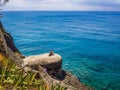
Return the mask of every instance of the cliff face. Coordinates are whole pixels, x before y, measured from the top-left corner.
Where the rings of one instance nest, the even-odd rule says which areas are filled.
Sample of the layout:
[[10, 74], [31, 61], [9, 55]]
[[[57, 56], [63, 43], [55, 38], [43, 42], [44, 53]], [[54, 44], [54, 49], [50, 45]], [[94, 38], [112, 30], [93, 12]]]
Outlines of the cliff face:
[[18, 64], [19, 65], [21, 65], [22, 61], [21, 58], [23, 58], [22, 54], [21, 54], [17, 48], [16, 48], [14, 44], [13, 39], [10, 34], [6, 32], [1, 22], [0, 23], [0, 54], [6, 55], [4, 56], [7, 57], [11, 59], [12, 60], [16, 61]]
[[[5, 31], [5, 30], [1, 22], [0, 21], [0, 63], [2, 59], [1, 58], [6, 57], [4, 58], [9, 58], [10, 60], [14, 60], [20, 67], [23, 61], [22, 59], [25, 57], [19, 52], [19, 51], [16, 47], [13, 41], [13, 39], [11, 35]], [[55, 83], [55, 86], [58, 82], [61, 86], [67, 87], [67, 90], [91, 90], [90, 88], [79, 82], [79, 80], [75, 77], [68, 73], [65, 72], [67, 71], [62, 71], [63, 73], [62, 77], [63, 76], [61, 79], [53, 78], [43, 69], [44, 68], [39, 65], [36, 66], [40, 69], [38, 70], [39, 74], [39, 77], [42, 77], [44, 81], [47, 85], [52, 85], [50, 84]]]

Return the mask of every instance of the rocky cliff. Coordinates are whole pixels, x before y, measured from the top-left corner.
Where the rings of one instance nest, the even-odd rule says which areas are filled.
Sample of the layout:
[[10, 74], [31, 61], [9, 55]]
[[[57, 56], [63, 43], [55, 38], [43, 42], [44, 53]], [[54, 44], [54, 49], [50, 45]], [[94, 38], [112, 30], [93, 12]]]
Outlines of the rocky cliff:
[[[24, 57], [16, 47], [13, 40], [12, 36], [8, 33], [6, 32], [1, 22], [0, 23], [0, 55], [3, 55], [8, 58], [15, 61], [20, 67], [22, 63], [24, 61], [22, 60]], [[63, 86], [67, 87], [67, 90], [92, 90], [83, 84], [81, 83], [80, 83], [78, 79], [72, 75], [63, 70], [62, 73], [63, 71], [63, 77], [61, 79], [54, 77], [52, 78], [39, 64], [39, 70], [37, 72], [39, 73], [40, 77], [42, 77], [45, 83], [48, 83], [46, 84], [51, 85], [52, 83], [52, 82], [56, 84], [57, 83], [58, 83]]]
[[6, 32], [1, 22], [0, 23], [0, 54], [2, 54], [11, 59], [12, 60], [16, 61], [18, 64], [19, 65], [21, 65], [22, 61], [21, 58], [23, 58], [23, 56], [15, 46], [13, 40], [13, 39], [10, 34]]

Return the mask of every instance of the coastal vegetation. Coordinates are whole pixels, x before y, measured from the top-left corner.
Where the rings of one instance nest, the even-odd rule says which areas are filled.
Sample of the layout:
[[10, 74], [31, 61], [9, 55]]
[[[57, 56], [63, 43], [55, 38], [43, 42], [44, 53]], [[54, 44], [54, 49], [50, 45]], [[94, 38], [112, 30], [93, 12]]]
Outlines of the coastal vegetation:
[[24, 71], [24, 67], [21, 66], [22, 59], [23, 57], [22, 55], [16, 47], [15, 48], [14, 42], [12, 38], [9, 33], [7, 33], [2, 25], [1, 21], [0, 23], [0, 90], [14, 90], [12, 89], [19, 90], [27, 90], [25, 89], [30, 90], [63, 90], [67, 89], [63, 87], [58, 84], [54, 84], [48, 85], [44, 80], [43, 81], [44, 77], [41, 77], [40, 74], [41, 72], [38, 71], [34, 72], [33, 71], [27, 72]]
[[[46, 68], [45, 65], [40, 64], [40, 63], [35, 64], [35, 68], [31, 66], [30, 71], [27, 71], [26, 73], [25, 69], [28, 65], [29, 68], [29, 63], [23, 66], [24, 60], [24, 59], [28, 57], [26, 57], [18, 50], [14, 44], [14, 41], [10, 33], [6, 32], [6, 31], [3, 26], [1, 20], [0, 21], [0, 90], [67, 90], [65, 89], [72, 90], [79, 90], [77, 89], [84, 90], [91, 90], [91, 89], [87, 87], [83, 84], [79, 82], [78, 78], [77, 78], [71, 74], [66, 72], [67, 71], [62, 70], [62, 60], [60, 56], [60, 62], [59, 66], [57, 62], [56, 66], [55, 63], [50, 64], [50, 67], [47, 63], [46, 67], [47, 66], [50, 68]], [[0, 10], [2, 6], [6, 4], [9, 0], [0, 0]], [[50, 55], [46, 55], [49, 57], [52, 56], [50, 52]], [[53, 51], [52, 53], [54, 57], [57, 54], [53, 54]], [[37, 60], [34, 57], [35, 61]], [[47, 58], [47, 60], [51, 60], [49, 59]], [[30, 61], [29, 58], [28, 61]], [[46, 56], [45, 57], [46, 59]]]
[[22, 68], [18, 66], [17, 65], [16, 63], [8, 58], [7, 59], [4, 55], [0, 54], [0, 90], [14, 90], [12, 89], [19, 90], [65, 90], [65, 88], [60, 86], [58, 83], [56, 86], [52, 85], [52, 87], [49, 86], [43, 82], [42, 78], [40, 79], [37, 78], [37, 73], [33, 72], [25, 73], [23, 68]]
[[[24, 71], [24, 67], [21, 67], [21, 58], [24, 58], [20, 56], [22, 55], [21, 54], [17, 49], [14, 44], [11, 36], [5, 31], [3, 25], [2, 27], [2, 23], [0, 20], [0, 90], [63, 90], [67, 89], [63, 87], [58, 84], [54, 85], [52, 83], [52, 86], [48, 86], [43, 80], [44, 77], [39, 77], [39, 74], [36, 72], [26, 72]], [[2, 9], [2, 5], [3, 6], [10, 0], [0, 0], [0, 9]], [[1, 14], [0, 17], [1, 19]]]

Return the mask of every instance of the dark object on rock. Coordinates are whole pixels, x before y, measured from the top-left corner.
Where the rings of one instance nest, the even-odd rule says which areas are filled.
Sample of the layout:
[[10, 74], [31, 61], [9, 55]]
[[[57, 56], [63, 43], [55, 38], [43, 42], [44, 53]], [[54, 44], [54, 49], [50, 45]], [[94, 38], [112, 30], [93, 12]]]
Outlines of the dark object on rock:
[[40, 65], [44, 68], [46, 68], [48, 74], [51, 75], [59, 77], [62, 77], [62, 57], [58, 54], [54, 53], [54, 55], [53, 56], [49, 56], [49, 53], [44, 53], [46, 54], [41, 54], [37, 55], [29, 56], [23, 59], [23, 63], [22, 66], [24, 67], [25, 65], [25, 71], [27, 71], [32, 70], [29, 68], [35, 69], [36, 71], [36, 67], [34, 66], [39, 65]]
[[52, 49], [49, 54], [49, 56], [53, 56], [54, 55], [54, 51]]
[[[62, 62], [60, 59], [60, 62], [56, 63], [49, 64], [45, 66], [44, 64], [43, 66], [37, 63], [36, 65], [35, 63], [35, 67], [38, 67], [38, 71], [35, 72], [39, 73], [39, 77], [43, 78], [43, 80], [48, 86], [52, 86], [50, 85], [55, 84], [55, 86], [58, 82], [61, 86], [67, 87], [67, 90], [92, 90], [90, 89], [81, 83], [80, 83], [78, 79], [73, 76], [73, 75], [66, 73], [66, 71], [62, 71]], [[12, 36], [8, 33], [7, 33], [2, 25], [1, 21], [0, 23], [0, 53], [12, 60], [16, 62], [18, 62], [16, 63], [20, 66], [23, 66], [21, 65], [23, 62], [23, 60], [22, 60], [24, 57], [15, 46], [13, 40]], [[47, 53], [47, 57], [52, 58], [54, 58], [56, 55], [52, 49], [48, 55]], [[36, 70], [31, 69], [31, 73], [32, 72]], [[53, 76], [53, 77], [50, 76], [50, 72]], [[45, 71], [43, 67], [47, 68], [46, 69]], [[48, 59], [48, 60], [52, 62], [52, 60]], [[35, 59], [35, 58], [36, 57], [32, 58]], [[46, 71], [47, 69], [47, 73]], [[60, 75], [61, 74], [63, 75]]]

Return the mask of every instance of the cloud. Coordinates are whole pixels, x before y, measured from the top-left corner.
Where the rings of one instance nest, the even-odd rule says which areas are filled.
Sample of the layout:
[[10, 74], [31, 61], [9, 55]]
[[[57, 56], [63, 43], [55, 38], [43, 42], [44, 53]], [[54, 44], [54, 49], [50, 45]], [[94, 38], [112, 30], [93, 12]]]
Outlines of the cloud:
[[10, 1], [4, 8], [4, 10], [110, 10], [119, 11], [120, 9], [120, 0], [10, 0]]

